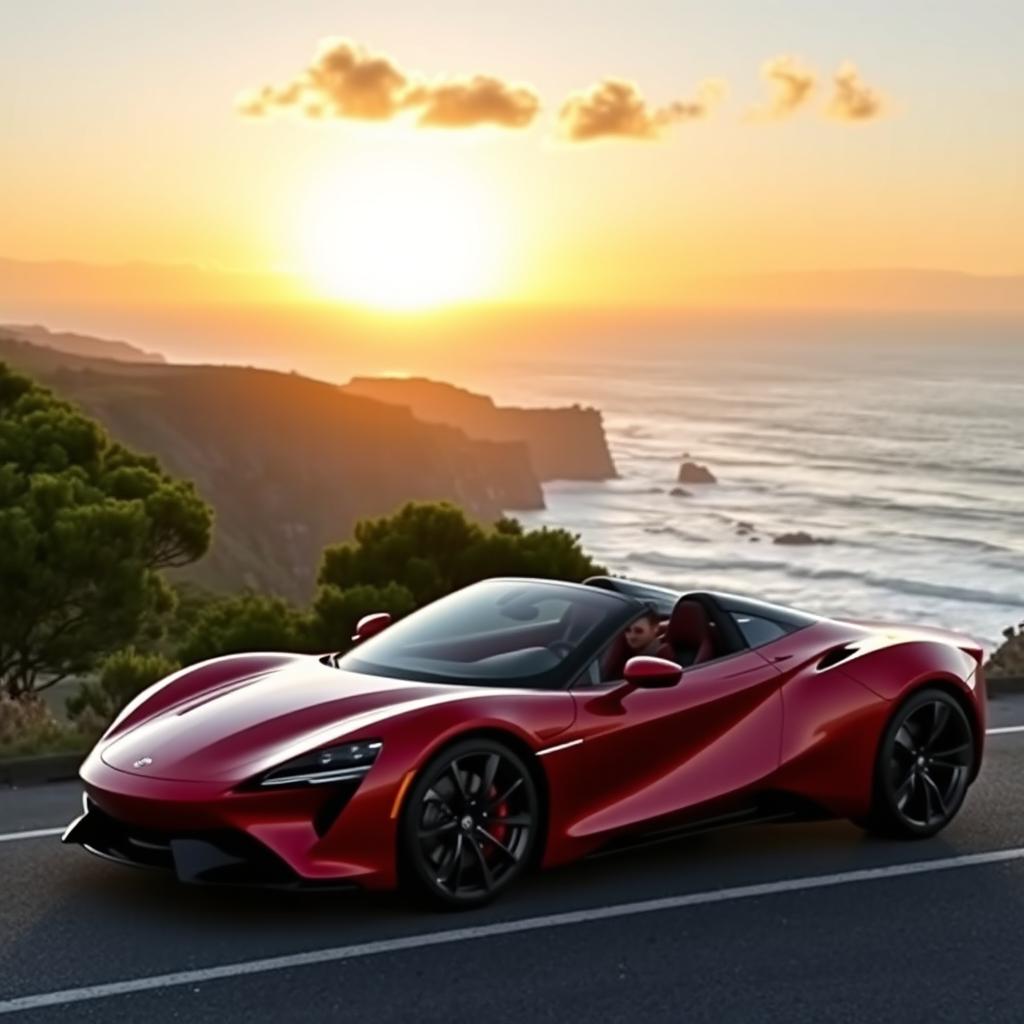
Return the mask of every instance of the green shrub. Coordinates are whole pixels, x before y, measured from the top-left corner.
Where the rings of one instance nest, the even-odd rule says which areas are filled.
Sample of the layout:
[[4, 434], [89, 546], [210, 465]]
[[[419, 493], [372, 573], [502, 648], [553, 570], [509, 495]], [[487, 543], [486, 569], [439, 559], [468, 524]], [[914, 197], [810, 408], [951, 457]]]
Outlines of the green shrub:
[[179, 667], [176, 663], [159, 654], [138, 652], [132, 647], [111, 655], [104, 663], [97, 681], [82, 683], [77, 693], [68, 698], [66, 705], [69, 717], [90, 732], [95, 731], [97, 722], [103, 729], [132, 698]]
[[356, 524], [354, 540], [325, 549], [318, 579], [321, 585], [332, 585], [344, 591], [359, 585], [382, 587], [395, 583], [408, 589], [417, 607], [476, 581], [496, 576], [526, 576], [574, 581], [605, 572], [604, 568], [591, 560], [581, 548], [578, 536], [565, 530], [544, 528], [526, 531], [515, 519], [502, 518], [491, 529], [469, 521], [462, 510], [446, 502], [426, 503], [411, 502], [391, 516], [363, 520]]
[[27, 697], [15, 700], [0, 694], [0, 757], [12, 757], [86, 750], [96, 738], [58, 720], [43, 700]]
[[395, 582], [383, 586], [359, 585], [344, 589], [332, 584], [322, 585], [318, 591], [308, 625], [307, 644], [309, 649], [322, 652], [343, 650], [351, 646], [351, 637], [358, 622], [363, 616], [375, 612], [388, 612], [396, 619], [408, 614], [415, 606], [413, 595], [406, 587]]
[[301, 651], [307, 649], [308, 618], [301, 612], [282, 598], [252, 593], [242, 594], [205, 601], [197, 612], [193, 625], [175, 652], [178, 661], [186, 665], [218, 656], [253, 651]]

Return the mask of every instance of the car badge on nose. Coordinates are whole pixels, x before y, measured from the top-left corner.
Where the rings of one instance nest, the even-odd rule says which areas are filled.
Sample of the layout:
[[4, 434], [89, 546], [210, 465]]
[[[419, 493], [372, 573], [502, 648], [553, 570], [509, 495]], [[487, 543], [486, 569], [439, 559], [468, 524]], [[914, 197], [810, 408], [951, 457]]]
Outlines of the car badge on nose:
[[139, 759], [134, 762], [133, 765], [134, 768], [141, 768], [146, 767], [152, 764], [152, 758], [147, 756]]

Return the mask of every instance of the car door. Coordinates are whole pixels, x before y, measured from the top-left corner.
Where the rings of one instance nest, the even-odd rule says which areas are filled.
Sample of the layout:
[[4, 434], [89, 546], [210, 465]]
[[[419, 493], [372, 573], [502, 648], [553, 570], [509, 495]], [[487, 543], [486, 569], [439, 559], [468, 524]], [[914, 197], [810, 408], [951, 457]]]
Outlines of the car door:
[[779, 763], [782, 728], [782, 704], [779, 669], [753, 650], [745, 651], [684, 669], [680, 683], [666, 689], [638, 689], [624, 694], [621, 682], [572, 690], [578, 712], [573, 734], [582, 740], [574, 756], [574, 770], [579, 780], [579, 803], [568, 832], [577, 839], [648, 823], [670, 825], [672, 817], [706, 802], [752, 787], [775, 771]]

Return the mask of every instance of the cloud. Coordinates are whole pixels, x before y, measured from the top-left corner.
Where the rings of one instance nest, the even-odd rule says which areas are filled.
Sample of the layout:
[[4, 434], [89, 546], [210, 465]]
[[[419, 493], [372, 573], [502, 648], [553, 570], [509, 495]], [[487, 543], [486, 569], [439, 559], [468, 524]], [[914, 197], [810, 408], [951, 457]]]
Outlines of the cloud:
[[883, 112], [884, 100], [881, 94], [864, 83], [855, 65], [849, 61], [845, 61], [834, 77], [834, 91], [825, 109], [826, 114], [834, 119], [846, 121], [861, 121], [873, 119]]
[[[423, 129], [464, 129], [485, 125], [521, 130], [535, 121], [542, 103], [532, 87], [484, 74], [430, 80], [402, 69], [394, 60], [344, 37], [323, 39], [312, 62], [283, 84], [265, 84], [240, 96], [236, 104], [241, 114], [258, 119], [280, 111], [293, 110], [308, 118], [386, 121], [408, 112]], [[610, 138], [649, 140], [659, 139], [670, 125], [706, 117], [727, 90], [721, 79], [703, 80], [692, 99], [678, 99], [658, 108], [648, 102], [632, 81], [608, 76], [587, 89], [570, 94], [558, 111], [559, 136], [575, 143]], [[764, 61], [760, 73], [769, 86], [770, 97], [748, 111], [747, 121], [780, 120], [808, 105], [818, 86], [818, 74], [794, 56], [783, 54]], [[878, 117], [886, 103], [883, 96], [863, 82], [855, 65], [847, 60], [833, 76], [833, 91], [823, 110], [827, 116], [840, 121], [865, 121]]]
[[301, 107], [307, 115], [351, 118], [365, 120], [388, 120], [403, 109], [410, 80], [388, 57], [371, 53], [358, 44], [346, 39], [331, 38], [323, 41], [314, 61], [295, 78], [280, 86], [265, 85], [255, 92], [242, 97], [239, 102], [240, 111], [249, 116], [265, 116], [277, 108]]
[[408, 110], [419, 109], [418, 123], [425, 127], [464, 128], [485, 124], [517, 129], [531, 124], [541, 105], [536, 93], [525, 85], [511, 85], [489, 75], [425, 82], [404, 71], [389, 57], [372, 53], [359, 44], [345, 38], [324, 39], [313, 62], [284, 85], [265, 85], [238, 98], [239, 113], [251, 117], [265, 117], [277, 110], [296, 109], [310, 118], [342, 118], [373, 121], [387, 121]]
[[512, 85], [489, 75], [477, 75], [468, 79], [443, 82], [428, 86], [421, 86], [410, 95], [409, 105], [423, 104], [418, 120], [421, 125], [429, 127], [461, 128], [484, 124], [492, 124], [508, 128], [520, 128], [528, 126], [535, 118], [540, 108], [540, 100], [536, 93], [526, 85]]
[[769, 103], [752, 107], [748, 117], [753, 120], [776, 120], [789, 116], [808, 101], [816, 88], [817, 76], [813, 70], [801, 64], [798, 59], [790, 55], [781, 55], [765, 61], [761, 68], [761, 75], [769, 84], [772, 94]]
[[718, 79], [702, 82], [695, 99], [687, 101], [676, 101], [660, 108], [652, 107], [642, 96], [634, 83], [617, 78], [606, 78], [588, 90], [572, 94], [564, 103], [559, 113], [560, 134], [565, 138], [577, 142], [604, 138], [657, 139], [666, 127], [677, 122], [703, 118], [724, 94], [726, 85]]

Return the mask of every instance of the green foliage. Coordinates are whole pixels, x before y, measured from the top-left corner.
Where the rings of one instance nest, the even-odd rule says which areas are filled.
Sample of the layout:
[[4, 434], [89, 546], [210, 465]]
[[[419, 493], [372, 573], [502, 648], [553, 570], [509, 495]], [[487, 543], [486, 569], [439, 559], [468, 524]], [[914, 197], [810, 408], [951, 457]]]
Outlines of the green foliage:
[[546, 529], [527, 531], [516, 520], [504, 518], [489, 529], [470, 522], [460, 509], [445, 503], [409, 503], [393, 516], [361, 521], [356, 527], [354, 541], [328, 548], [324, 554], [317, 595], [308, 613], [279, 598], [251, 593], [221, 598], [193, 586], [177, 588], [179, 601], [168, 633], [178, 640], [170, 650], [183, 665], [227, 654], [258, 650], [323, 652], [348, 648], [358, 619], [371, 612], [388, 611], [397, 619], [436, 598], [475, 581], [493, 576], [512, 575], [578, 580], [604, 571], [581, 551], [577, 537], [565, 531]]
[[213, 515], [190, 484], [168, 477], [153, 458], [134, 454], [112, 440], [99, 425], [33, 382], [0, 363], [0, 690], [15, 698], [38, 691], [70, 675], [89, 673], [104, 656], [139, 639], [146, 629], [157, 630], [160, 617], [170, 609], [173, 599], [158, 570], [183, 565], [201, 557], [209, 543]]
[[140, 652], [131, 647], [112, 655], [104, 662], [97, 681], [83, 683], [76, 694], [68, 698], [66, 706], [69, 717], [74, 721], [83, 723], [87, 729], [95, 723], [101, 727], [110, 722], [129, 701], [142, 691], [177, 669], [178, 665], [160, 654]]
[[345, 589], [360, 585], [382, 587], [394, 582], [409, 590], [417, 607], [468, 584], [493, 576], [526, 576], [576, 581], [605, 571], [581, 550], [578, 536], [561, 529], [524, 530], [516, 520], [504, 518], [489, 529], [469, 521], [458, 507], [442, 503], [408, 503], [394, 515], [360, 521], [355, 528], [355, 540], [326, 548], [319, 575], [320, 584]]
[[308, 618], [292, 605], [281, 598], [251, 593], [210, 600], [199, 610], [194, 625], [175, 653], [182, 664], [189, 664], [219, 656], [250, 651], [300, 651], [307, 648]]
[[161, 620], [162, 636], [156, 650], [173, 657], [186, 642], [205, 611], [225, 599], [225, 595], [215, 592], [200, 584], [187, 580], [179, 580], [170, 585], [174, 599], [174, 605], [172, 613]]
[[0, 694], [0, 757], [13, 757], [84, 750], [95, 740], [96, 734], [86, 734], [59, 721], [40, 698], [28, 697], [16, 700]]
[[359, 619], [368, 614], [376, 612], [389, 612], [396, 619], [412, 611], [415, 606], [413, 594], [405, 587], [394, 582], [383, 586], [361, 584], [345, 589], [327, 583], [319, 588], [308, 627], [308, 642], [311, 650], [334, 651], [347, 648]]

